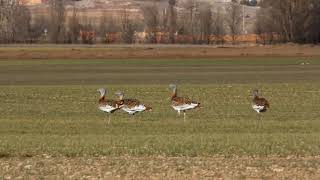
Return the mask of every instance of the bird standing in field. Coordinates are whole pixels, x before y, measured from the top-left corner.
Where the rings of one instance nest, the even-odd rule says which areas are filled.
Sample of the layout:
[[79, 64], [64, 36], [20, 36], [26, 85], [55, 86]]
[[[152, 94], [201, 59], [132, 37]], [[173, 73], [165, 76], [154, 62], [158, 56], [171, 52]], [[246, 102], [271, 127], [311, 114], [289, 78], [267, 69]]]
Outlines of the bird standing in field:
[[140, 100], [134, 99], [123, 99], [124, 95], [122, 92], [118, 92], [115, 94], [119, 96], [119, 100], [121, 103], [122, 104], [121, 109], [128, 113], [128, 114], [133, 115], [134, 115], [139, 112], [147, 111], [151, 111], [152, 109], [151, 107], [147, 106], [146, 106], [139, 101]]
[[[260, 113], [265, 112], [270, 108], [270, 104], [269, 103], [265, 98], [261, 97], [259, 97], [258, 92], [258, 90], [253, 90], [253, 95], [252, 106], [253, 110], [254, 110], [260, 115]], [[259, 120], [261, 120], [261, 115], [260, 117], [259, 115]]]
[[174, 84], [170, 84], [169, 86], [173, 91], [171, 98], [171, 105], [173, 108], [176, 112], [177, 110], [179, 117], [182, 110], [184, 114], [184, 122], [186, 118], [186, 111], [189, 110], [194, 109], [200, 106], [200, 103], [193, 101], [190, 99], [186, 97], [178, 97], [177, 92], [177, 86]]
[[100, 93], [100, 97], [98, 102], [99, 106], [98, 106], [100, 110], [109, 114], [108, 117], [108, 124], [110, 124], [111, 118], [110, 119], [110, 114], [114, 113], [117, 110], [121, 108], [122, 104], [122, 102], [120, 101], [108, 99], [106, 98], [107, 90], [103, 88], [100, 88], [96, 90]]

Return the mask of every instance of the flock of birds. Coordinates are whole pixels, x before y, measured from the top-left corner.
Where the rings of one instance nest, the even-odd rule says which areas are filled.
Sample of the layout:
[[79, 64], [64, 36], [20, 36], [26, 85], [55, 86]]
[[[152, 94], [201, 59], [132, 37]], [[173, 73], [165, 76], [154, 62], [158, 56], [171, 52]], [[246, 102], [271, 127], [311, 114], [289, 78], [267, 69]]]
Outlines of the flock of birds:
[[[99, 104], [99, 108], [100, 110], [109, 114], [108, 119], [108, 125], [110, 122], [110, 114], [111, 114], [120, 109], [121, 109], [131, 115], [141, 112], [146, 111], [150, 111], [153, 109], [150, 107], [145, 105], [136, 99], [128, 99], [124, 98], [123, 92], [116, 92], [115, 95], [117, 95], [119, 99], [117, 100], [107, 99], [107, 90], [103, 88], [96, 90], [100, 93]], [[176, 112], [177, 110], [179, 117], [182, 110], [184, 117], [184, 122], [186, 118], [186, 111], [200, 107], [200, 103], [194, 101], [187, 97], [182, 97], [178, 96], [177, 89], [177, 85], [173, 84], [168, 85], [172, 90], [172, 95], [170, 99], [171, 101], [171, 106]], [[270, 108], [269, 102], [264, 98], [259, 96], [258, 90], [253, 90], [253, 94], [252, 105], [253, 110], [260, 114], [260, 113], [265, 112]]]

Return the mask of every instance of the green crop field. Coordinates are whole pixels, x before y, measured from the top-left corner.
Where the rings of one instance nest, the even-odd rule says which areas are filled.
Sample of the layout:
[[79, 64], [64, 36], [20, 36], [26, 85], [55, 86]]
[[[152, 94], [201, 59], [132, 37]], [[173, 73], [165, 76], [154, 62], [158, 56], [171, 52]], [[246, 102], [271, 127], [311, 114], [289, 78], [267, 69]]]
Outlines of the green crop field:
[[[56, 154], [71, 156], [94, 155], [131, 155], [135, 156], [154, 155], [180, 156], [241, 155], [302, 155], [320, 155], [320, 112], [320, 59], [315, 58], [306, 60], [302, 58], [251, 58], [247, 59], [190, 59], [185, 61], [177, 59], [151, 60], [42, 60], [9, 60], [0, 62], [0, 96], [1, 100], [0, 107], [1, 112], [0, 123], [0, 156], [32, 156], [43, 153]], [[112, 115], [112, 122], [108, 127], [105, 123], [106, 115], [97, 109], [97, 100], [99, 95], [96, 89], [100, 87], [107, 87], [110, 93], [108, 97], [115, 98], [114, 92], [119, 90], [124, 91], [126, 97], [136, 98], [153, 107], [153, 112], [144, 112], [132, 117], [120, 110]], [[203, 108], [188, 112], [186, 122], [173, 111], [168, 100], [170, 96], [169, 83], [178, 83], [180, 95], [190, 97], [200, 102]], [[262, 115], [262, 120], [258, 122], [258, 116], [251, 108], [251, 89], [259, 88], [262, 93], [271, 103], [270, 111]]]
[[[44, 155], [70, 157], [74, 158], [89, 157], [121, 157], [125, 156], [136, 157], [195, 157], [204, 158], [216, 157], [315, 157], [320, 155], [320, 58], [291, 58], [287, 57], [279, 58], [252, 58], [180, 59], [163, 59], [93, 60], [0, 60], [0, 158], [11, 158], [35, 157]], [[105, 87], [109, 90], [108, 98], [116, 99], [114, 92], [122, 90], [127, 98], [136, 98], [154, 109], [150, 112], [145, 112], [131, 116], [120, 110], [111, 115], [111, 124], [106, 124], [107, 115], [97, 109], [97, 102], [99, 95], [96, 88]], [[186, 122], [170, 107], [169, 99], [171, 92], [167, 86], [171, 83], [178, 83], [179, 95], [189, 97], [201, 103], [202, 107], [188, 112]], [[270, 102], [271, 110], [263, 114], [260, 122], [258, 116], [251, 108], [251, 90], [258, 88]], [[319, 169], [319, 160], [315, 166]]]

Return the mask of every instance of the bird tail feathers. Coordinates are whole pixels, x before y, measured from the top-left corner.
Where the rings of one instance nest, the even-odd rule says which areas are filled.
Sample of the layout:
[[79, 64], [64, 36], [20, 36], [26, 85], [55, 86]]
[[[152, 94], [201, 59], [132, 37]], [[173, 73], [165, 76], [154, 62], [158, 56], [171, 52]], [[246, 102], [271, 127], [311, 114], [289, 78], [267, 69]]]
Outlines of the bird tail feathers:
[[146, 106], [146, 111], [152, 111], [152, 107]]

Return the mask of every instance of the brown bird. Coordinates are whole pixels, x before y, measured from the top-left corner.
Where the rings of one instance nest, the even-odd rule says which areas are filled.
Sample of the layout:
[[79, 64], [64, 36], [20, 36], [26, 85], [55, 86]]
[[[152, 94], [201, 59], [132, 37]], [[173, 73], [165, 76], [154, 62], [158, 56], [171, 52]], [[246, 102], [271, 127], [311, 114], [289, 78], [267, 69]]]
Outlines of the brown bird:
[[147, 111], [151, 111], [152, 109], [151, 107], [147, 106], [146, 106], [139, 101], [140, 100], [134, 99], [123, 99], [124, 95], [122, 92], [117, 92], [116, 95], [118, 95], [122, 105], [121, 108], [123, 110], [129, 114], [132, 115], [134, 115], [139, 112]]
[[170, 84], [169, 86], [173, 91], [171, 98], [171, 105], [173, 108], [176, 112], [177, 110], [179, 117], [182, 110], [184, 114], [184, 120], [185, 122], [186, 115], [186, 111], [189, 110], [194, 109], [200, 106], [200, 103], [194, 101], [186, 97], [178, 97], [177, 92], [177, 86], [174, 84]]
[[252, 107], [257, 113], [265, 112], [270, 108], [270, 104], [269, 103], [265, 98], [261, 97], [259, 97], [258, 92], [258, 90], [253, 90], [253, 94]]
[[108, 99], [106, 98], [107, 90], [103, 88], [99, 88], [97, 91], [100, 93], [100, 97], [98, 102], [98, 106], [100, 110], [109, 114], [108, 117], [108, 124], [110, 124], [110, 114], [114, 113], [117, 110], [121, 108], [122, 104], [122, 102], [120, 101]]

